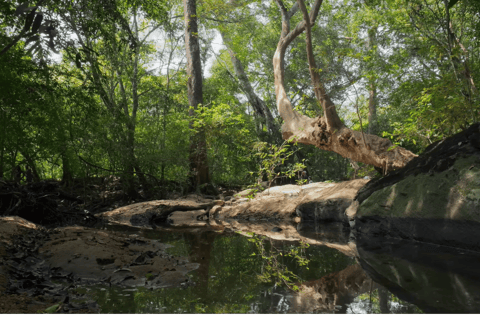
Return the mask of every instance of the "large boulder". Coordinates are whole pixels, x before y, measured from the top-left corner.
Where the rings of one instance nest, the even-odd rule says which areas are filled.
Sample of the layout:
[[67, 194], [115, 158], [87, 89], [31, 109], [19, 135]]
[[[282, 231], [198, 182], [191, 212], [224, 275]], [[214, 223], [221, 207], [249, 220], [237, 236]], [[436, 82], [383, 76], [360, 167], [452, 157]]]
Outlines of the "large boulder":
[[355, 228], [357, 232], [378, 235], [385, 235], [441, 244], [465, 246], [474, 249], [480, 249], [480, 187], [480, 122], [468, 129], [449, 138], [435, 143], [428, 147], [424, 153], [410, 162], [403, 168], [381, 179], [369, 183], [356, 195], [356, 210], [350, 210], [350, 218], [355, 218]]

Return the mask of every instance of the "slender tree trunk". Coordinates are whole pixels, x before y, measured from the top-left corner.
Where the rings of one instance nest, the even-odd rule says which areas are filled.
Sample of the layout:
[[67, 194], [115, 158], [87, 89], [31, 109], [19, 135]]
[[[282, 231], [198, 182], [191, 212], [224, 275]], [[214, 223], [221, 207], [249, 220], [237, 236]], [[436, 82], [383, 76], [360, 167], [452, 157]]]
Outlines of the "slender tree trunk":
[[[184, 7], [185, 29], [185, 37], [187, 61], [187, 70], [188, 80], [187, 85], [189, 106], [190, 104], [189, 115], [192, 119], [195, 117], [195, 111], [199, 105], [203, 103], [203, 91], [200, 48], [198, 38], [198, 31], [196, 7], [196, 0], [183, 0]], [[210, 183], [209, 170], [207, 162], [207, 154], [205, 133], [202, 127], [197, 132], [192, 135], [190, 146], [190, 154], [189, 158], [191, 173], [191, 181], [192, 187], [196, 189], [203, 184]], [[193, 128], [193, 119], [190, 123], [190, 128]]]
[[379, 304], [380, 310], [382, 314], [388, 314], [390, 313], [389, 302], [390, 298], [390, 294], [387, 289], [382, 286], [379, 286], [378, 290], [379, 300]]
[[[472, 105], [474, 96], [478, 95], [478, 91], [476, 87], [475, 83], [470, 71], [469, 64], [469, 53], [465, 46], [461, 43], [459, 38], [457, 37], [453, 28], [453, 24], [451, 20], [449, 7], [448, 9], [449, 1], [447, 0], [443, 0], [445, 8], [445, 28], [447, 32], [447, 39], [449, 55], [452, 63], [457, 80], [463, 82], [466, 92], [462, 92], [463, 95], [466, 95], [469, 102]], [[456, 47], [460, 48], [464, 55], [463, 69], [462, 67], [462, 63], [460, 59], [453, 52]]]
[[[319, 77], [313, 54], [311, 35], [311, 27], [315, 22], [323, 0], [316, 0], [309, 15], [303, 0], [297, 0], [298, 6], [302, 12], [304, 19], [296, 26], [294, 30], [290, 31], [290, 20], [291, 14], [286, 8], [282, 0], [275, 0], [279, 7], [282, 15], [282, 33], [273, 60], [275, 80], [275, 88], [278, 111], [284, 121], [282, 128], [282, 135], [284, 139], [294, 138], [297, 142], [314, 145], [321, 149], [335, 152], [346, 158], [383, 168], [384, 173], [402, 167], [416, 155], [405, 149], [394, 145], [388, 140], [377, 136], [354, 131], [346, 127], [337, 115], [335, 106], [324, 89]], [[287, 46], [302, 32], [306, 30], [307, 56], [315, 95], [323, 109], [323, 116], [313, 119], [298, 113], [293, 108], [284, 87], [284, 59]]]
[[277, 126], [270, 110], [266, 104], [255, 92], [250, 82], [241, 62], [238, 58], [235, 52], [231, 49], [231, 45], [229, 39], [227, 39], [224, 33], [220, 32], [224, 43], [227, 47], [234, 69], [236, 75], [239, 81], [241, 87], [247, 98], [249, 102], [253, 108], [266, 124], [268, 132], [275, 138], [273, 139], [280, 141], [281, 135], [280, 137], [279, 129]]
[[34, 182], [40, 182], [40, 177], [39, 175], [34, 161], [27, 152], [21, 151], [20, 152], [27, 162], [27, 163], [32, 171], [33, 177]]
[[163, 187], [165, 183], [165, 172], [166, 162], [164, 158], [165, 157], [166, 139], [166, 128], [167, 120], [166, 122], [167, 111], [167, 107], [165, 104], [163, 111], [162, 127], [163, 131], [162, 133], [161, 148], [162, 152], [161, 171], [161, 182]]
[[3, 145], [4, 144], [0, 145], [0, 178], [1, 180], [4, 176], [4, 149]]
[[0, 135], [0, 179], [4, 177], [4, 157], [5, 147], [6, 127], [6, 116], [4, 111], [0, 109], [0, 119], [1, 127], [0, 125], [1, 130]]
[[18, 150], [13, 150], [15, 151], [10, 151], [10, 161], [11, 173], [10, 178], [11, 176], [11, 181], [16, 181], [16, 175], [17, 171], [16, 166], [17, 166], [16, 161]]
[[[368, 126], [367, 133], [375, 135], [377, 134], [377, 125], [376, 102], [376, 94], [377, 96], [376, 82], [374, 78], [370, 78], [369, 81], [369, 103], [368, 122]], [[375, 48], [376, 44], [376, 28], [374, 27], [368, 31], [369, 49], [373, 52], [377, 51]]]
[[61, 156], [62, 162], [62, 184], [66, 186], [70, 185], [73, 179], [73, 175], [72, 175], [70, 163], [67, 152], [65, 147], [65, 149]]
[[126, 170], [125, 176], [126, 180], [126, 192], [129, 198], [133, 199], [138, 198], [138, 194], [136, 190], [135, 185], [134, 173], [136, 161], [134, 151], [134, 143], [135, 145], [134, 136], [134, 126], [128, 120], [127, 127], [127, 136], [126, 143], [127, 153], [125, 156], [126, 166], [125, 164]]
[[[137, 112], [139, 108], [139, 97], [138, 90], [139, 74], [138, 70], [139, 60], [139, 54], [140, 54], [138, 45], [134, 48], [133, 75], [131, 80], [132, 84], [132, 94], [133, 108], [131, 118], [132, 127], [131, 131], [132, 148], [132, 158], [134, 165], [135, 171], [142, 185], [145, 196], [149, 199], [151, 192], [151, 186], [142, 170], [135, 155], [135, 136], [136, 120]], [[139, 44], [138, 43], [139, 35], [138, 25], [137, 20], [137, 8], [133, 8], [133, 19], [135, 39], [135, 43]]]

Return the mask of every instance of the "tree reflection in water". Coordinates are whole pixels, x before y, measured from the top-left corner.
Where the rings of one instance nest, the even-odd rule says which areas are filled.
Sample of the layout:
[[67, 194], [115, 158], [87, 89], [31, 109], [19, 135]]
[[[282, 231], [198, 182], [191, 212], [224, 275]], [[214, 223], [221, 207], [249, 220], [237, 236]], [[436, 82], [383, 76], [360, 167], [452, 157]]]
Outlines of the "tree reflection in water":
[[293, 241], [265, 239], [241, 236], [233, 233], [223, 233], [205, 232], [203, 233], [177, 233], [167, 242], [163, 237], [161, 241], [174, 245], [169, 250], [170, 254], [188, 257], [190, 261], [199, 264], [199, 268], [188, 276], [189, 280], [180, 288], [163, 288], [151, 291], [140, 288], [134, 292], [119, 288], [93, 288], [94, 293], [104, 313], [112, 312], [117, 313], [349, 313], [386, 311], [387, 306], [392, 313], [401, 309], [392, 308], [392, 297], [384, 299], [384, 293], [378, 293], [378, 286], [370, 280], [353, 258], [349, 257], [334, 249], [322, 246], [305, 246]]

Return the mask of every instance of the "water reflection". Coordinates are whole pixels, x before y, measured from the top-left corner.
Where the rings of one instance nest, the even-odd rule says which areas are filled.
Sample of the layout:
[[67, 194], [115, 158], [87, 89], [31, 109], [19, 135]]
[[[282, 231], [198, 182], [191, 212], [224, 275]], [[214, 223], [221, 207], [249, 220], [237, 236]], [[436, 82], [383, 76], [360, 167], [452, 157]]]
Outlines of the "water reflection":
[[416, 305], [423, 311], [429, 313], [480, 313], [480, 253], [442, 246], [424, 244], [401, 240], [382, 238], [370, 238], [360, 235], [357, 241], [357, 249], [359, 254], [361, 266], [373, 280], [383, 285], [391, 292], [400, 298]]
[[[260, 246], [251, 238], [232, 233], [201, 232], [185, 233], [145, 231], [124, 228], [123, 232], [138, 232], [142, 235], [172, 245], [168, 250], [170, 254], [187, 257], [192, 262], [199, 263], [199, 268], [188, 275], [189, 280], [182, 284], [181, 288], [164, 288], [153, 290], [137, 288], [104, 287], [96, 286], [80, 289], [96, 299], [103, 313], [342, 313], [375, 312], [376, 301], [385, 301], [378, 285], [372, 282], [354, 258], [344, 255], [340, 251], [323, 246], [311, 246], [302, 249], [298, 243], [290, 241], [263, 239]], [[300, 266], [297, 259], [287, 255], [293, 250], [310, 262], [306, 265]], [[296, 276], [285, 281], [277, 281], [283, 275], [289, 275], [288, 271]], [[271, 263], [272, 257], [277, 260], [276, 275]], [[299, 287], [299, 291], [290, 290], [295, 285]], [[394, 297], [402, 305], [408, 305]]]

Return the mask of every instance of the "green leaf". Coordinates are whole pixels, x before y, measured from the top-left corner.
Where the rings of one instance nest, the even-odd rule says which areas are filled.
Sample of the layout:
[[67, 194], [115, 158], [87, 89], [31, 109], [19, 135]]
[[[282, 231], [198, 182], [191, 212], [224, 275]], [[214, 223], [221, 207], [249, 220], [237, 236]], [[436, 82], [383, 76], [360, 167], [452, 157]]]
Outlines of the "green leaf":
[[54, 313], [60, 308], [60, 304], [56, 304], [50, 307], [45, 309], [45, 313]]

